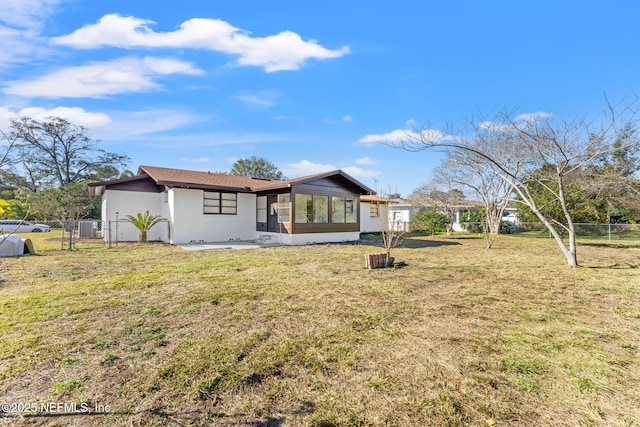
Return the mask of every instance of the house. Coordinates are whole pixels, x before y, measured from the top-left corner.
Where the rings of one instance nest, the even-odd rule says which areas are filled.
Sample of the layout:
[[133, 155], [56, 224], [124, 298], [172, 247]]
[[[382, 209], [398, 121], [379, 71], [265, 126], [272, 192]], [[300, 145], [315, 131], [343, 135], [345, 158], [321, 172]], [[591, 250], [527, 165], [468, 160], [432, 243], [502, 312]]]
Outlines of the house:
[[372, 232], [389, 231], [389, 219], [388, 215], [389, 209], [389, 199], [382, 198], [373, 194], [361, 196], [360, 210], [361, 214], [360, 225], [360, 229], [362, 233]]
[[[410, 231], [411, 227], [411, 223], [417, 214], [431, 211], [434, 208], [430, 206], [420, 206], [412, 204], [410, 200], [397, 199], [389, 200], [388, 209], [388, 214], [390, 227], [395, 230]], [[451, 213], [453, 217], [452, 227], [453, 231], [465, 231], [465, 227], [462, 221], [463, 214], [474, 211], [479, 211], [484, 207], [482, 203], [474, 201], [462, 201], [457, 205], [449, 207]]]
[[137, 231], [131, 224], [121, 222], [125, 216], [147, 211], [161, 215], [169, 221], [157, 225], [149, 231], [148, 239], [176, 244], [238, 240], [258, 240], [268, 243], [295, 245], [326, 242], [357, 241], [361, 230], [361, 196], [375, 192], [341, 170], [321, 173], [284, 181], [258, 179], [227, 174], [176, 169], [151, 166], [140, 166], [136, 176], [114, 180], [89, 183], [90, 195], [102, 198], [102, 219], [108, 232], [104, 233], [105, 240], [137, 241]]

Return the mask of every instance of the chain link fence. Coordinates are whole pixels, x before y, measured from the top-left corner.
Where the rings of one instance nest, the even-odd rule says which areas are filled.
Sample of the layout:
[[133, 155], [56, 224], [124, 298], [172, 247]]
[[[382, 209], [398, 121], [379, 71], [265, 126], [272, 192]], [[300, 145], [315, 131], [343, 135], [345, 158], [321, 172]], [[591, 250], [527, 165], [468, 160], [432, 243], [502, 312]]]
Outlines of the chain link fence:
[[[614, 240], [635, 239], [640, 239], [640, 224], [602, 224], [578, 223], [574, 225], [577, 238], [581, 238], [604, 239], [610, 241]], [[551, 236], [546, 227], [541, 222], [513, 223], [504, 221], [501, 231], [504, 234], [516, 234], [538, 236]], [[483, 223], [463, 223], [462, 225], [465, 230], [469, 232], [482, 232]]]
[[63, 220], [33, 221], [39, 224], [48, 225], [52, 230], [57, 230], [61, 232], [60, 243], [61, 250], [70, 250], [82, 247], [85, 244], [91, 245], [100, 244], [105, 244], [103, 237], [104, 224], [103, 221], [94, 219], [84, 219], [82, 220]]

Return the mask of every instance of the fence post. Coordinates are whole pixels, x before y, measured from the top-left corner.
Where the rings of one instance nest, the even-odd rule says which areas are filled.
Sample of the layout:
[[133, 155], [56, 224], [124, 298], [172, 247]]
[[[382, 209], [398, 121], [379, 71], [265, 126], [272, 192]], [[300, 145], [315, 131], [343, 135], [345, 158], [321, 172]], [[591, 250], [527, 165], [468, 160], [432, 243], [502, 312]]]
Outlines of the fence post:
[[68, 251], [72, 251], [73, 239], [73, 233], [75, 226], [74, 221], [75, 220], [71, 219], [69, 221], [69, 240], [68, 245], [69, 243]]

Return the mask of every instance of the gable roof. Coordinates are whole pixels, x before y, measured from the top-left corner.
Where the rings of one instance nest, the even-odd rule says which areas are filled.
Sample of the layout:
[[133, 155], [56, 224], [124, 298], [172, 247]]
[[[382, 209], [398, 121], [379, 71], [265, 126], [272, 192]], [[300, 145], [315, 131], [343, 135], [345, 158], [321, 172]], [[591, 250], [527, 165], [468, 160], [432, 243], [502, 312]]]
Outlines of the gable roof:
[[371, 194], [375, 192], [341, 170], [320, 173], [283, 181], [252, 178], [224, 173], [218, 173], [149, 166], [139, 166], [137, 176], [114, 180], [90, 183], [89, 187], [107, 186], [117, 184], [124, 184], [138, 180], [151, 179], [156, 185], [161, 186], [207, 189], [214, 189], [244, 192], [255, 192], [271, 190], [285, 189], [294, 185], [306, 183], [326, 178], [337, 178], [361, 194]]

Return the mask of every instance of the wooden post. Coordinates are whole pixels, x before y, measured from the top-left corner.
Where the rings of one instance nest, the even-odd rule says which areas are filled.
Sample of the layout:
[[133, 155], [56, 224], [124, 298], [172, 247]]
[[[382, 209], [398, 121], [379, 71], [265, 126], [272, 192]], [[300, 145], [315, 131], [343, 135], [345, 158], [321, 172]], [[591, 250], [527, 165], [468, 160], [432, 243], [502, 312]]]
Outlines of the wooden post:
[[378, 253], [376, 254], [365, 254], [365, 264], [367, 269], [386, 268], [384, 267], [392, 266], [394, 261], [394, 257], [389, 257], [389, 262], [386, 266], [386, 253]]

